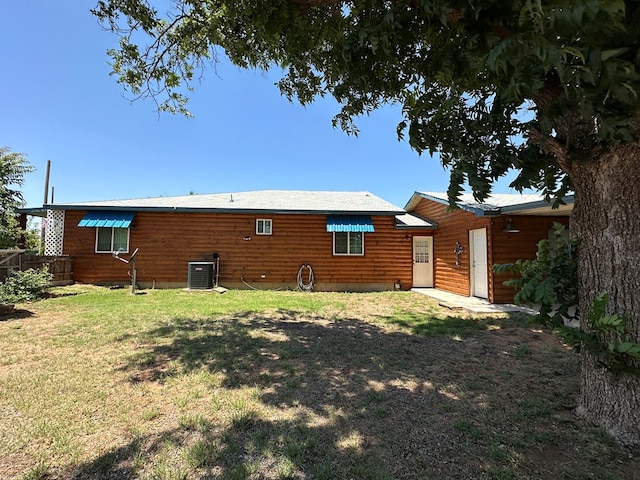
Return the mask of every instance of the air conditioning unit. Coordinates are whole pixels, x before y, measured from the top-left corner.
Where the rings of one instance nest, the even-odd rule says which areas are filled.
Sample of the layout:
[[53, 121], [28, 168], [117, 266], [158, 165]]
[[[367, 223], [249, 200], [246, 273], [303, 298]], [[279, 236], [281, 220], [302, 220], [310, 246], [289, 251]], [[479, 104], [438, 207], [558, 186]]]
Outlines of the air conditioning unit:
[[207, 262], [202, 261], [198, 262], [188, 262], [188, 289], [209, 289], [213, 288], [214, 272], [214, 262]]

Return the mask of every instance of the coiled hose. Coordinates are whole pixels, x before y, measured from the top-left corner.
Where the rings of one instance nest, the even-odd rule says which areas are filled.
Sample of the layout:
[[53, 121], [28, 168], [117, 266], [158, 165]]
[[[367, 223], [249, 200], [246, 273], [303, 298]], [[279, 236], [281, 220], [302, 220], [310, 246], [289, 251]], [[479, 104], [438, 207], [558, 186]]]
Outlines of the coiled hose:
[[[303, 264], [300, 268], [297, 275], [297, 284], [298, 288], [302, 291], [313, 291], [315, 284], [315, 279], [312, 267], [308, 264]], [[305, 270], [308, 270], [307, 280], [305, 283], [304, 278]]]

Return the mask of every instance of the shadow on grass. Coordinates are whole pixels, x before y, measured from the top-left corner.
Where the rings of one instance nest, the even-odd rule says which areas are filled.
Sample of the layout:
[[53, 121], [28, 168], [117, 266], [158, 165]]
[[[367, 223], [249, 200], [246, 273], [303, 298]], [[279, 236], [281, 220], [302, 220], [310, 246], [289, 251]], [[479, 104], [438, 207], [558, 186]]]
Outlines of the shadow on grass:
[[465, 337], [472, 334], [477, 331], [497, 328], [501, 328], [506, 325], [513, 327], [516, 323], [508, 318], [495, 319], [497, 318], [489, 316], [483, 317], [471, 317], [465, 318], [461, 317], [449, 316], [442, 318], [420, 314], [406, 312], [398, 315], [379, 317], [388, 323], [401, 326], [416, 334], [431, 336], [437, 335], [454, 336], [460, 336]]
[[57, 298], [62, 298], [76, 296], [82, 294], [79, 292], [75, 292], [66, 290], [62, 291], [58, 290], [59, 291], [47, 291], [42, 294], [42, 298], [44, 299]]
[[10, 312], [0, 315], [0, 322], [7, 321], [24, 319], [33, 317], [35, 315], [31, 311], [23, 309], [15, 309]]
[[152, 456], [157, 455], [168, 442], [181, 442], [185, 433], [179, 429], [165, 430], [161, 435], [156, 436], [144, 435], [137, 436], [123, 446], [107, 452], [99, 456], [93, 461], [71, 469], [63, 473], [62, 477], [76, 480], [87, 479], [127, 480], [135, 477], [147, 459]]
[[[257, 391], [256, 402], [234, 407], [230, 421], [221, 421], [215, 406], [199, 420], [171, 426], [152, 435], [135, 437], [127, 444], [75, 469], [70, 478], [132, 478], [142, 470], [151, 478], [281, 479], [308, 478], [323, 480], [347, 478], [381, 480], [407, 478], [579, 478], [581, 470], [574, 477], [565, 475], [578, 466], [591, 447], [601, 460], [603, 447], [610, 459], [588, 467], [590, 474], [610, 470], [619, 460], [612, 446], [597, 441], [588, 429], [578, 423], [567, 406], [566, 398], [578, 394], [577, 360], [570, 352], [545, 362], [545, 348], [527, 328], [517, 333], [486, 329], [497, 322], [491, 318], [478, 323], [478, 334], [456, 339], [444, 336], [470, 328], [465, 319], [450, 318], [427, 323], [410, 316], [396, 321], [416, 333], [443, 333], [432, 337], [388, 330], [356, 319], [301, 318], [296, 312], [280, 311], [273, 315], [250, 314], [218, 319], [175, 318], [171, 322], [134, 338], [141, 351], [122, 368], [133, 382], [165, 382], [168, 378], [202, 370], [219, 375], [221, 391], [234, 392], [244, 387]], [[168, 445], [180, 452], [172, 462], [159, 459], [158, 452]], [[528, 341], [528, 354], [520, 358], [507, 354], [510, 348]], [[538, 454], [550, 446], [561, 452], [550, 460]], [[535, 416], [528, 414], [534, 399], [539, 407]], [[571, 374], [558, 376], [560, 369]]]

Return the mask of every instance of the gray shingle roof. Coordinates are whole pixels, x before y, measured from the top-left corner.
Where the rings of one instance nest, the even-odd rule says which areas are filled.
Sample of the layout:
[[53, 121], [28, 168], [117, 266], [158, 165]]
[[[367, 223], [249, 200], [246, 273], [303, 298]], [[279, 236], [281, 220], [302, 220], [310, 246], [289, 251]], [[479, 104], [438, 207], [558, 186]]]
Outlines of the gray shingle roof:
[[[485, 201], [479, 202], [474, 199], [473, 195], [469, 193], [461, 194], [457, 205], [461, 208], [481, 216], [485, 215], [514, 214], [562, 215], [567, 215], [572, 209], [574, 199], [572, 195], [562, 199], [567, 204], [557, 209], [553, 209], [552, 204], [546, 201], [543, 195], [537, 194], [522, 194], [518, 193], [510, 194], [490, 194]], [[415, 192], [405, 207], [409, 212], [415, 207], [421, 197], [437, 201], [444, 204], [449, 204], [448, 198], [446, 192]]]
[[171, 197], [162, 197], [88, 202], [48, 205], [44, 207], [55, 209], [78, 210], [157, 210], [166, 211], [170, 210], [191, 211], [248, 212], [295, 213], [326, 213], [394, 215], [405, 212], [404, 210], [368, 192], [313, 191], [263, 190], [244, 192], [190, 195]]
[[412, 214], [406, 213], [407, 214], [396, 215], [396, 228], [408, 228], [431, 229], [436, 229], [438, 224], [418, 216]]
[[[460, 196], [458, 205], [481, 210], [488, 212], [494, 211], [498, 211], [503, 207], [544, 201], [544, 196], [537, 194], [490, 194], [485, 201], [481, 202], [476, 201], [471, 193], [465, 193]], [[419, 192], [430, 197], [433, 197], [448, 203], [447, 192]]]

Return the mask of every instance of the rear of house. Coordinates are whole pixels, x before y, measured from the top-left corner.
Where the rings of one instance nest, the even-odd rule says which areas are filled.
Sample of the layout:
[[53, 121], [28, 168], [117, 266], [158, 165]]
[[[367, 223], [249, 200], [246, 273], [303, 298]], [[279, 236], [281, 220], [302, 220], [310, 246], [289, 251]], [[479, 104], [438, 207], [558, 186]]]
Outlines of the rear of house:
[[539, 195], [499, 194], [480, 204], [469, 195], [462, 195], [457, 209], [451, 210], [445, 193], [415, 192], [403, 210], [368, 192], [287, 191], [266, 190], [262, 191], [46, 205], [46, 255], [68, 255], [73, 258], [73, 278], [76, 282], [99, 284], [130, 284], [134, 263], [123, 263], [135, 252], [136, 283], [143, 288], [208, 288], [215, 284], [229, 288], [290, 289], [313, 283], [313, 289], [329, 291], [376, 291], [431, 287], [462, 295], [484, 298], [493, 303], [511, 303], [515, 292], [502, 284], [509, 276], [493, 274], [491, 265], [535, 258], [538, 241], [547, 237], [554, 221], [567, 225], [573, 202], [571, 197], [560, 209], [553, 209]]
[[301, 278], [307, 284], [312, 271], [316, 290], [359, 291], [410, 289], [413, 281], [413, 237], [432, 231], [434, 226], [367, 192], [265, 191], [126, 200], [47, 205], [47, 254], [70, 255], [74, 260], [74, 279], [78, 282], [100, 284], [124, 284], [130, 282], [132, 265], [118, 260], [113, 253], [126, 260], [136, 250], [135, 264], [137, 284], [143, 287], [184, 287], [204, 269], [210, 272], [210, 281], [231, 288], [295, 288]]
[[512, 263], [519, 259], [535, 259], [538, 241], [548, 237], [554, 222], [568, 224], [573, 201], [571, 197], [565, 199], [566, 204], [554, 210], [540, 195], [502, 194], [491, 195], [486, 201], [481, 203], [474, 200], [471, 194], [462, 195], [457, 209], [450, 209], [446, 193], [434, 192], [415, 192], [405, 207], [408, 212], [429, 220], [438, 226], [433, 235], [433, 285], [426, 285], [456, 294], [486, 299], [493, 303], [509, 303], [513, 301], [514, 290], [502, 284], [509, 276], [494, 274], [491, 267], [495, 264]]

